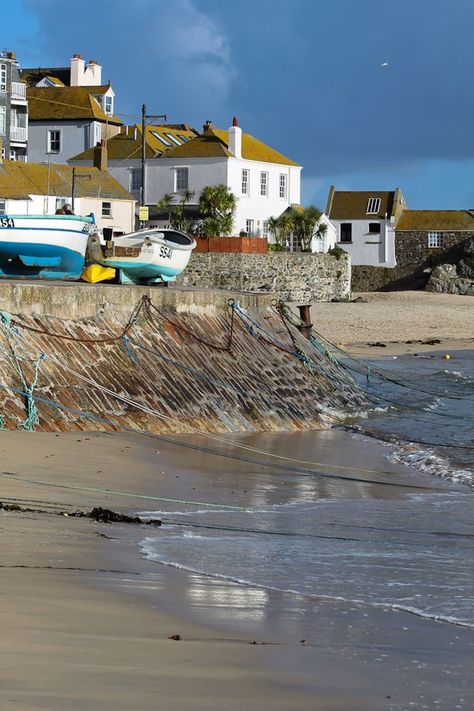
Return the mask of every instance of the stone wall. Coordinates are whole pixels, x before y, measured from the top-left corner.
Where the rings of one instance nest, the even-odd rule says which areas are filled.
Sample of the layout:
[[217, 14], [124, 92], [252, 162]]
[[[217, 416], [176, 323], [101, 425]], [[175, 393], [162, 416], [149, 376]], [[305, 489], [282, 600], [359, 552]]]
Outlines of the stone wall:
[[409, 289], [425, 289], [431, 270], [437, 265], [448, 262], [455, 263], [460, 259], [465, 243], [474, 237], [474, 232], [443, 232], [443, 248], [428, 248], [428, 231], [396, 232], [395, 250], [397, 265], [391, 269], [377, 267], [359, 266], [352, 266], [352, 291], [385, 291]]
[[247, 292], [272, 291], [285, 302], [309, 303], [315, 301], [349, 300], [351, 290], [351, 270], [349, 256], [341, 255], [339, 259], [332, 255], [317, 253], [282, 253], [275, 252], [264, 254], [228, 253], [193, 253], [189, 265], [176, 282], [178, 285], [214, 289], [241, 290]]

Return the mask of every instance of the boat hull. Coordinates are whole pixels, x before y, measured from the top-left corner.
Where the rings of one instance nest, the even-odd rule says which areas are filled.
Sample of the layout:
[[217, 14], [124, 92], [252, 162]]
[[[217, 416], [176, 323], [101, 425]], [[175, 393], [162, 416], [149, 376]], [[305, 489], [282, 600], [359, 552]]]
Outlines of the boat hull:
[[85, 255], [89, 237], [95, 219], [91, 216], [85, 217], [64, 215], [24, 216], [5, 215], [0, 218], [0, 278], [31, 279], [55, 279], [78, 280], [81, 276], [84, 267]]
[[[149, 284], [174, 281], [179, 274], [186, 268], [196, 243], [191, 237], [175, 231], [163, 229], [155, 233], [151, 231], [132, 233], [115, 240], [112, 247], [105, 250], [105, 254], [97, 243], [90, 254], [98, 264], [119, 270], [120, 279], [121, 283]], [[176, 239], [181, 238], [181, 242], [172, 241], [172, 235]]]

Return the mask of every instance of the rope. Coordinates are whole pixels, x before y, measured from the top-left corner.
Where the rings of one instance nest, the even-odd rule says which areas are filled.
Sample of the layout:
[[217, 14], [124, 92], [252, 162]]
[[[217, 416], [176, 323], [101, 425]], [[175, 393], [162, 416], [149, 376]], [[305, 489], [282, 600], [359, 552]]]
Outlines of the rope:
[[212, 343], [199, 336], [189, 329], [173, 320], [164, 314], [150, 301], [149, 304], [150, 309], [158, 314], [161, 319], [171, 324], [175, 328], [185, 333], [198, 342], [211, 348], [218, 351], [230, 352], [233, 344], [233, 332], [234, 310], [235, 309], [231, 308], [231, 319], [228, 337], [227, 338], [227, 345], [224, 346]]
[[[134, 324], [142, 308], [149, 306], [150, 301], [148, 296], [143, 296], [139, 303], [132, 312], [122, 332], [114, 336], [96, 339], [82, 338], [75, 336], [50, 332], [43, 329], [33, 327], [19, 321], [13, 319], [8, 315], [12, 325], [18, 328], [50, 337], [84, 343], [99, 344], [116, 342], [123, 338], [130, 330]], [[2, 320], [4, 312], [1, 312]]]
[[246, 507], [217, 503], [213, 503], [189, 500], [185, 500], [149, 495], [118, 491], [106, 488], [81, 486], [80, 485], [68, 484], [61, 482], [49, 482], [42, 480], [33, 479], [6, 472], [0, 472], [0, 477], [24, 483], [47, 487], [91, 492], [131, 498], [135, 498], [172, 503], [177, 503], [186, 505], [203, 506], [213, 508], [250, 512], [253, 510]]

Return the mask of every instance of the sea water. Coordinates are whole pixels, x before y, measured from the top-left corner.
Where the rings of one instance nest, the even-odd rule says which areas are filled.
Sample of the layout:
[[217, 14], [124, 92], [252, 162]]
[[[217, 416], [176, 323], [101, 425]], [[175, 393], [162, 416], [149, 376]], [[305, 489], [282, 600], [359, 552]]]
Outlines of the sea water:
[[[306, 626], [308, 606], [324, 600], [403, 610], [415, 615], [462, 626], [474, 626], [474, 368], [473, 351], [455, 352], [448, 362], [441, 354], [380, 359], [356, 377], [367, 392], [371, 405], [363, 415], [354, 419], [355, 432], [339, 427], [323, 433], [263, 434], [234, 438], [235, 443], [250, 447], [251, 451], [195, 440], [196, 458], [190, 457], [188, 498], [202, 503], [168, 507], [145, 514], [163, 517], [164, 527], [141, 542], [142, 554], [158, 564], [188, 571], [193, 577], [195, 605], [206, 605], [242, 621], [268, 623], [265, 607], [268, 591], [280, 591], [291, 598], [292, 622], [304, 616]], [[215, 451], [231, 452], [235, 459], [199, 453], [201, 444]], [[376, 370], [384, 371], [386, 378], [378, 378]], [[276, 458], [266, 457], [260, 452], [272, 452]], [[285, 624], [282, 617], [271, 625]]]

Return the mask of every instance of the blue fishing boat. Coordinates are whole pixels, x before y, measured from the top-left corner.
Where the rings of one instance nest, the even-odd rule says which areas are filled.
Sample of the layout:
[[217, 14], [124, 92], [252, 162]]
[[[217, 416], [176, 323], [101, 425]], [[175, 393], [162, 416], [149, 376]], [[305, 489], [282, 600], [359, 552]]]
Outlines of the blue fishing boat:
[[59, 215], [0, 215], [0, 278], [33, 279], [53, 279], [76, 280], [80, 279], [84, 266], [86, 250], [90, 234], [96, 229], [93, 213], [87, 216]]

